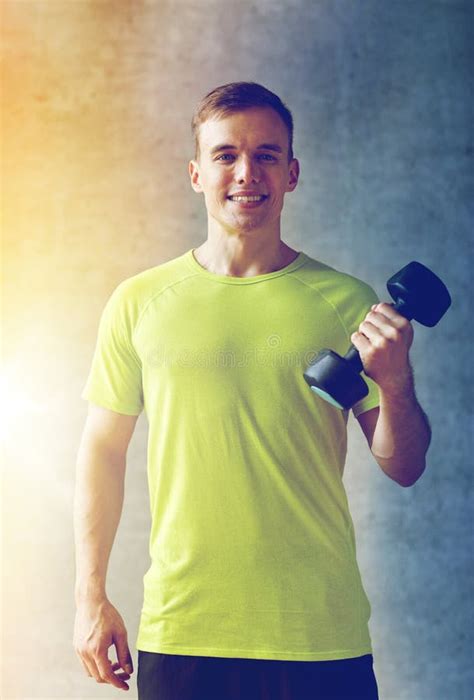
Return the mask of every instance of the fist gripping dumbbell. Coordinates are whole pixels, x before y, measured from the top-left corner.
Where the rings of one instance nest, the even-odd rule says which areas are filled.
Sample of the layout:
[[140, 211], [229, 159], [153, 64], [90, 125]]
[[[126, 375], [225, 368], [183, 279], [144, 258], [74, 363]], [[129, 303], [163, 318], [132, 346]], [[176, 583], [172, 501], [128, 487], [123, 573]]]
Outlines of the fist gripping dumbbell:
[[[445, 313], [451, 304], [451, 297], [444, 283], [429, 269], [420, 263], [413, 260], [388, 280], [387, 288], [395, 303], [392, 308], [409, 320], [413, 319], [426, 326], [431, 327], [435, 326]], [[340, 409], [348, 409], [369, 393], [367, 384], [360, 375], [363, 367], [358, 350], [352, 344], [344, 357], [331, 350], [325, 349], [320, 352], [313, 363], [308, 367], [303, 376], [312, 390], [322, 398]]]

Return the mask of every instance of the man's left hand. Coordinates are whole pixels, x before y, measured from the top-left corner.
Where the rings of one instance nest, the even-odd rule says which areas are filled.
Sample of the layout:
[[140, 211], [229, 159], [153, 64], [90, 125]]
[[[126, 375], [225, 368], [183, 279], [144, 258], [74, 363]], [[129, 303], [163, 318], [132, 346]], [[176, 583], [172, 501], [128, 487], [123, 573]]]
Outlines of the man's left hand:
[[396, 394], [404, 391], [412, 382], [412, 372], [408, 356], [414, 333], [411, 323], [394, 309], [392, 305], [387, 303], [380, 303], [373, 306], [359, 326], [358, 332], [352, 334], [351, 341], [359, 352], [365, 373], [375, 381], [383, 391], [389, 394]]

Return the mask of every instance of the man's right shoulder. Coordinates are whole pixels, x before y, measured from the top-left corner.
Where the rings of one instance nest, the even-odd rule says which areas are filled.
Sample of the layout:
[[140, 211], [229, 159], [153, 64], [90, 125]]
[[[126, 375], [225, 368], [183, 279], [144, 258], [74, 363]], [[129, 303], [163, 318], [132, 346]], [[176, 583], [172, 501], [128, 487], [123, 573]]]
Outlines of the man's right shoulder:
[[125, 302], [129, 301], [141, 305], [146, 304], [148, 300], [168, 287], [194, 274], [192, 270], [187, 264], [186, 258], [187, 253], [163, 262], [155, 266], [148, 268], [122, 280], [115, 288], [112, 293], [115, 298]]
[[137, 273], [119, 282], [108, 296], [103, 313], [107, 317], [116, 319], [120, 318], [130, 328], [134, 328], [142, 313], [151, 301], [167, 289], [195, 274], [187, 261], [187, 253], [179, 256]]

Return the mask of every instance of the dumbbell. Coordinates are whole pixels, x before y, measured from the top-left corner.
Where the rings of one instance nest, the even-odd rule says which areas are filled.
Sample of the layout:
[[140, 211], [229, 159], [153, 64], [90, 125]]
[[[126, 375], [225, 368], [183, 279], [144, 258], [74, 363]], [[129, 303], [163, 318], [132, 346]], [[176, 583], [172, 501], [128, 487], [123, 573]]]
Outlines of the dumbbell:
[[[389, 279], [387, 283], [387, 288], [395, 303], [392, 308], [409, 320], [413, 319], [425, 326], [432, 327], [438, 323], [451, 304], [451, 297], [444, 283], [430, 269], [418, 262], [412, 261]], [[311, 390], [337, 408], [348, 409], [369, 393], [367, 384], [360, 375], [363, 367], [358, 350], [352, 344], [344, 357], [329, 349], [321, 350], [315, 360], [306, 370], [303, 375]]]

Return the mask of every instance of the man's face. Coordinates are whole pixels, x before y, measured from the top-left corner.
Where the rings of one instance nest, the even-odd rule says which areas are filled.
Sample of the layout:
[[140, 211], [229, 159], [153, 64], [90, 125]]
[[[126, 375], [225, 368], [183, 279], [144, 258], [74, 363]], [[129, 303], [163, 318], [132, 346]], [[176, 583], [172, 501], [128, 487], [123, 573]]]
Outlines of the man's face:
[[[288, 132], [278, 113], [269, 108], [252, 108], [220, 119], [211, 119], [201, 124], [199, 136], [200, 161], [190, 161], [189, 166], [192, 187], [196, 191], [204, 194], [210, 225], [228, 233], [244, 233], [253, 231], [280, 232], [280, 217], [285, 193], [293, 191], [298, 183], [299, 165], [295, 158], [288, 164]], [[240, 200], [234, 199], [239, 193], [262, 197], [257, 201]]]

